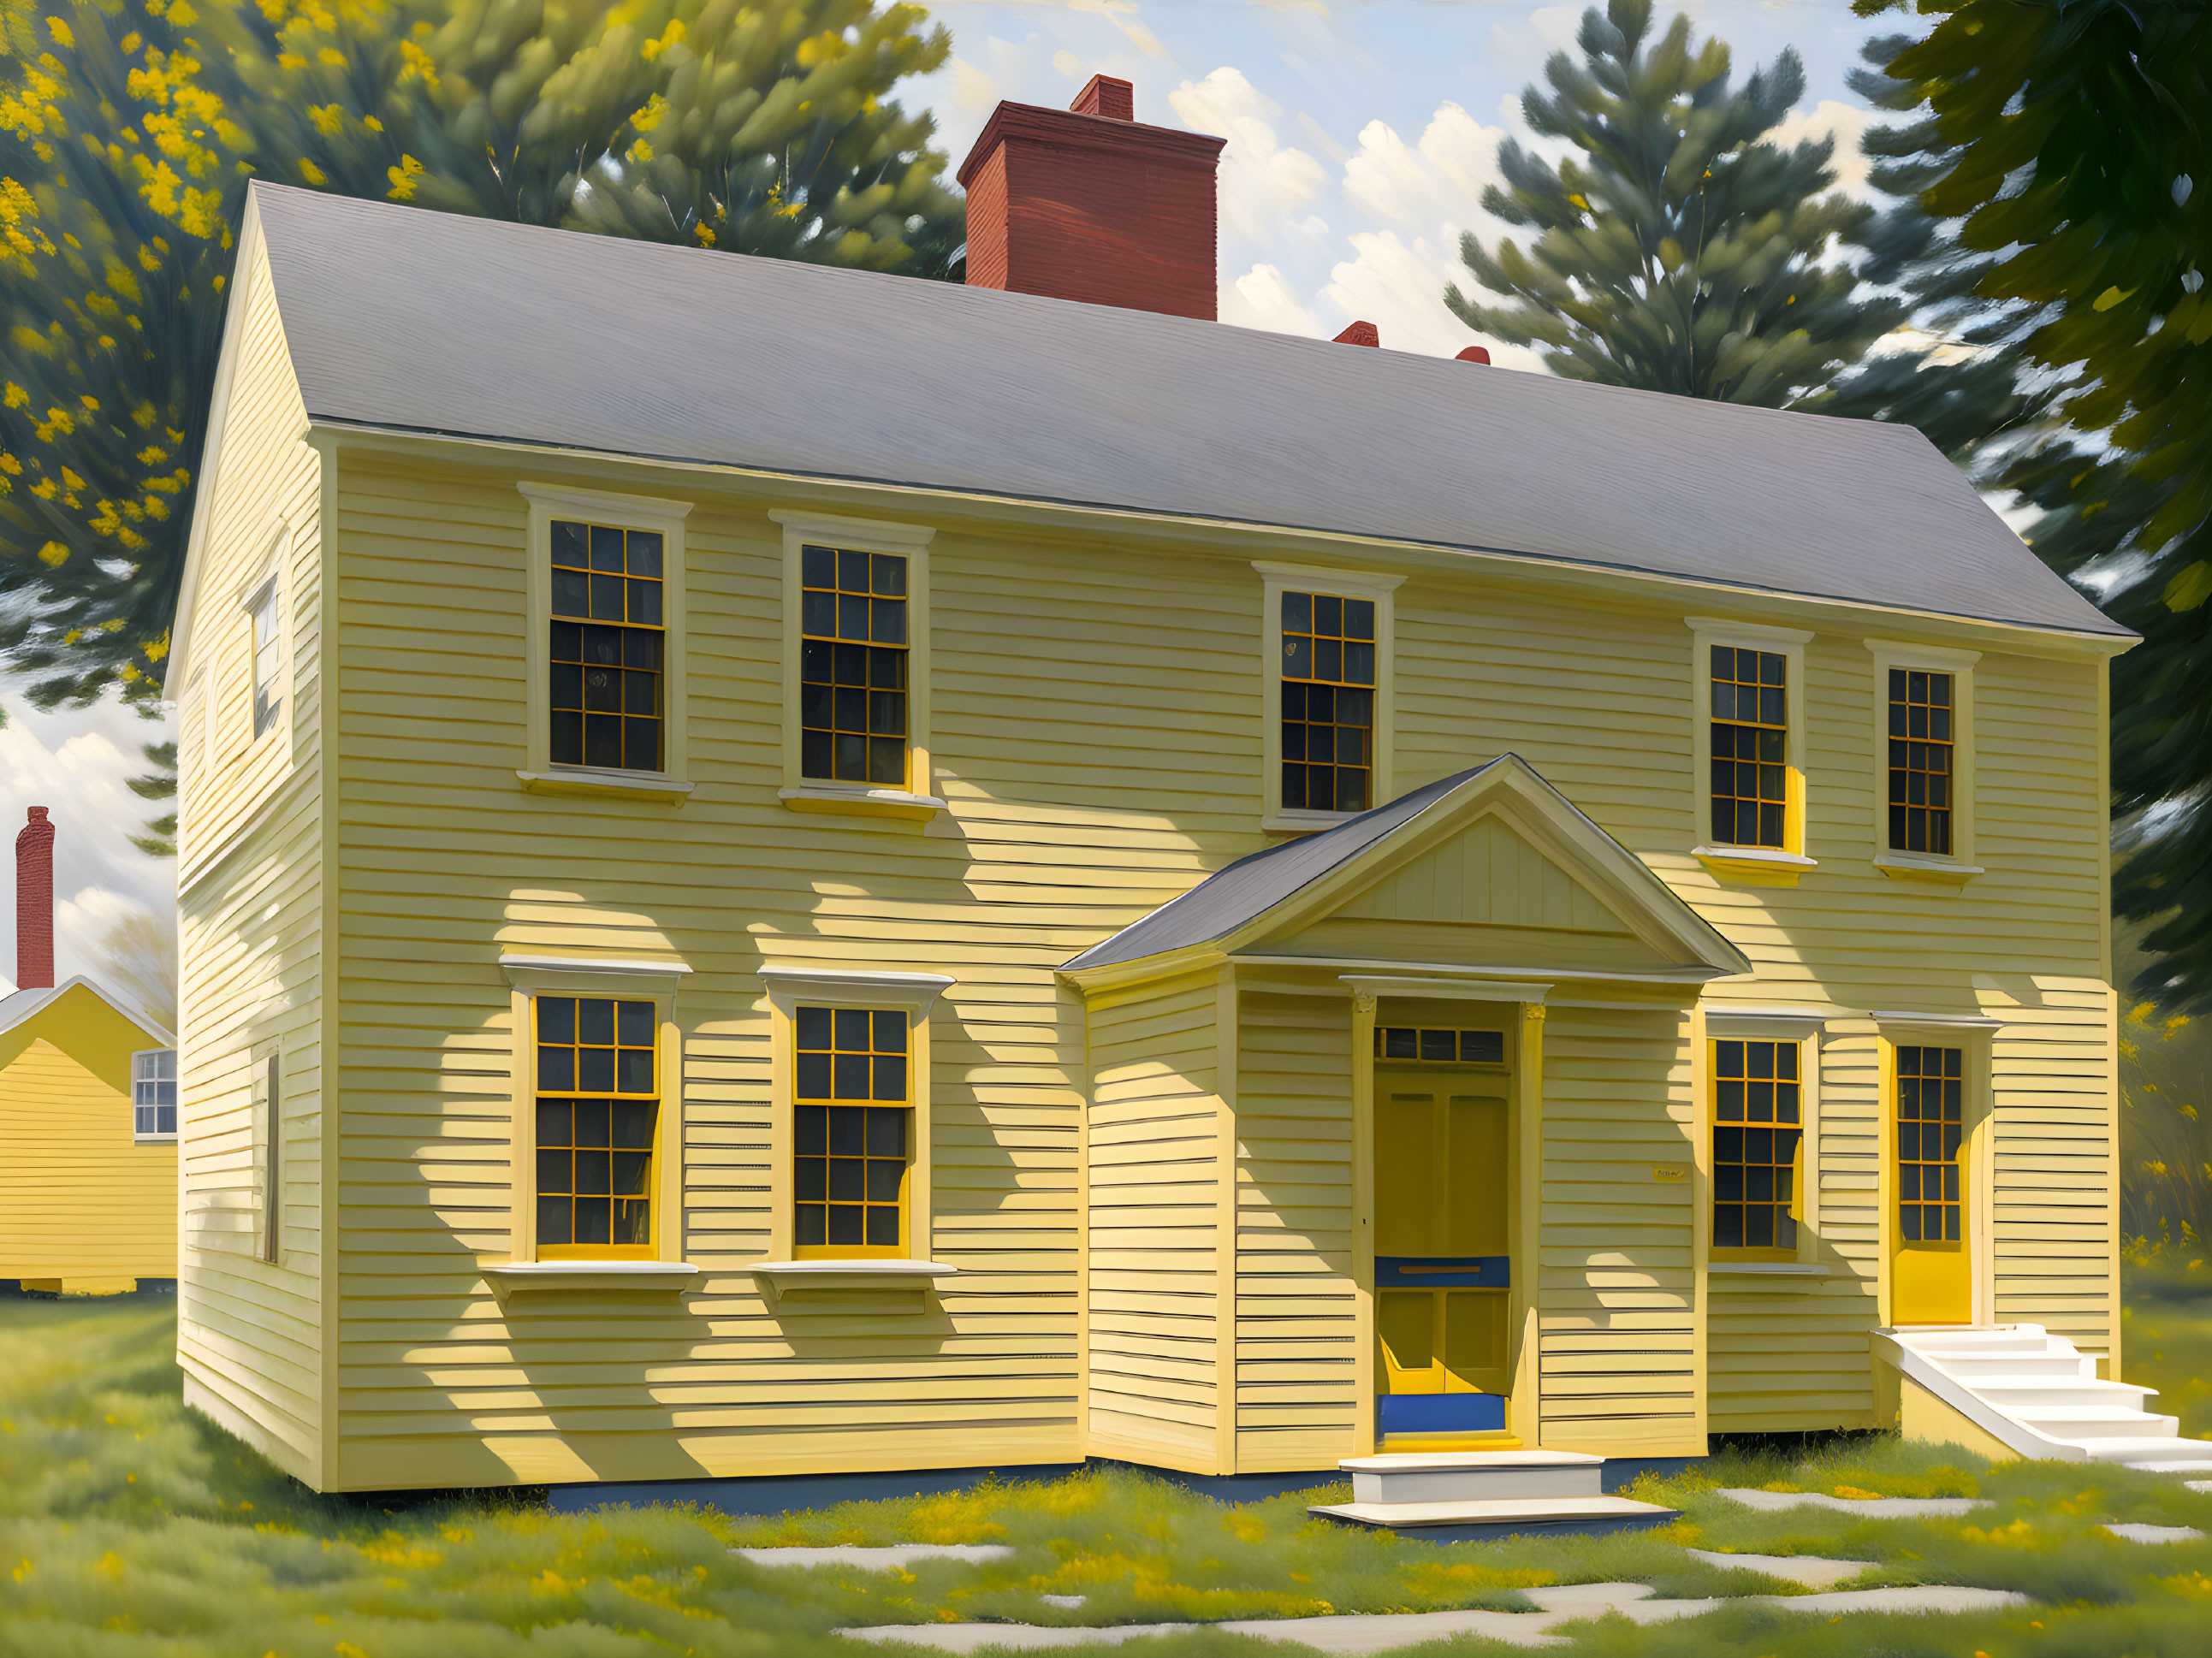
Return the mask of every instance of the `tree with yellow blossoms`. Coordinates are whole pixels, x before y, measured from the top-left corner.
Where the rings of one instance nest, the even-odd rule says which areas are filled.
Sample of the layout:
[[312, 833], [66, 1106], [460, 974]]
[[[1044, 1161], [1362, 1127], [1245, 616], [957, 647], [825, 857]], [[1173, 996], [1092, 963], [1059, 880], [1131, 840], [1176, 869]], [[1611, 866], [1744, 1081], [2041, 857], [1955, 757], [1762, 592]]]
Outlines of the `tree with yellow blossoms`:
[[[916, 5], [822, 0], [756, 6], [704, 0], [0, 0], [0, 666], [28, 674], [40, 706], [86, 702], [112, 685], [149, 712], [158, 696], [246, 182], [254, 178], [525, 222], [933, 277], [954, 276], [965, 224], [927, 113], [908, 115], [889, 95], [900, 80], [940, 66], [951, 43]], [[173, 749], [155, 745], [153, 773], [133, 785], [149, 799], [173, 793]], [[148, 851], [170, 850], [173, 817], [149, 825]]]

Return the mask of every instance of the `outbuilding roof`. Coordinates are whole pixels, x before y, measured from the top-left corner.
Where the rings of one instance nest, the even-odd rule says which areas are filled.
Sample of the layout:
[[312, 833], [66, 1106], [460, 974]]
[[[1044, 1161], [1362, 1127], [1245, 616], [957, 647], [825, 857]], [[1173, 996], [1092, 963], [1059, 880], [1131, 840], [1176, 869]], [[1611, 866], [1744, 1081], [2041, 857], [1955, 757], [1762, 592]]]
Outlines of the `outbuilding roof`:
[[2039, 560], [1926, 440], [1911, 427], [1741, 407], [1027, 295], [495, 222], [257, 183], [252, 188], [287, 343], [310, 418], [323, 422], [1336, 533], [1594, 566], [2080, 634], [2130, 637]]

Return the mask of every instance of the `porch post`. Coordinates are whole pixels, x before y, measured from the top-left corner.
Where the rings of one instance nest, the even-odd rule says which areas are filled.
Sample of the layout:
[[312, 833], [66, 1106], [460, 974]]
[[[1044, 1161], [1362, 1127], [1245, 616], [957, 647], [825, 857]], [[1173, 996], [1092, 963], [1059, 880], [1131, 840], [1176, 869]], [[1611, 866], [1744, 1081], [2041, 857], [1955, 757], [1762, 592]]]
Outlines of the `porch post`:
[[1520, 1025], [1512, 1124], [1513, 1163], [1516, 1176], [1513, 1226], [1514, 1267], [1509, 1318], [1515, 1350], [1509, 1428], [1527, 1448], [1540, 1448], [1541, 1415], [1540, 1353], [1541, 1199], [1543, 1151], [1542, 1088], [1546, 1006], [1540, 1002], [1519, 1003]]
[[1352, 1083], [1351, 1226], [1354, 1297], [1354, 1388], [1357, 1403], [1352, 1455], [1366, 1457], [1375, 1453], [1376, 1417], [1375, 1244], [1373, 1225], [1374, 1035], [1377, 996], [1371, 989], [1355, 989], [1352, 1037]]

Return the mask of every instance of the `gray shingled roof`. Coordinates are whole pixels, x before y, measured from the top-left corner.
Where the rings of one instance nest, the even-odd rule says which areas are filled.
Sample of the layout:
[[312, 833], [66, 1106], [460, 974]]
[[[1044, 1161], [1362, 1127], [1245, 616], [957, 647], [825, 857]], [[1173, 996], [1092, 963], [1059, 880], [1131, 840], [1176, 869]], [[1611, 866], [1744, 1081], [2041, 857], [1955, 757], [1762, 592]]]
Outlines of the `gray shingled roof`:
[[1324, 831], [1267, 848], [1228, 865], [1187, 892], [1063, 964], [1063, 970], [1077, 970], [1135, 961], [1224, 938], [1372, 847], [1466, 783], [1505, 761], [1499, 759], [1441, 779]]
[[2128, 636], [2038, 560], [1915, 429], [1749, 409], [1029, 295], [508, 224], [255, 183], [252, 192], [270, 249], [276, 298], [308, 415], [321, 421], [1331, 531], [1611, 567], [2053, 629]]

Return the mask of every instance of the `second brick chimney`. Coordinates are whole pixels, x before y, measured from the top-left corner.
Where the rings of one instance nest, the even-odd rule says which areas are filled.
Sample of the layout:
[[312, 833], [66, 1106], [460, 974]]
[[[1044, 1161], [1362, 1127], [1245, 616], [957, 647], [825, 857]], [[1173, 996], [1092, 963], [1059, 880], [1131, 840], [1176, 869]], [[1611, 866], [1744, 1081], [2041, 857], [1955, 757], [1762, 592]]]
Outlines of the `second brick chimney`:
[[1097, 75], [1066, 111], [1000, 102], [957, 175], [968, 195], [967, 282], [975, 285], [1206, 319], [1217, 319], [1217, 161], [1225, 139], [1135, 123], [1132, 83]]
[[52, 987], [55, 982], [53, 850], [56, 831], [46, 806], [31, 806], [27, 813], [28, 821], [16, 839], [16, 911], [17, 938], [15, 981], [19, 990]]

